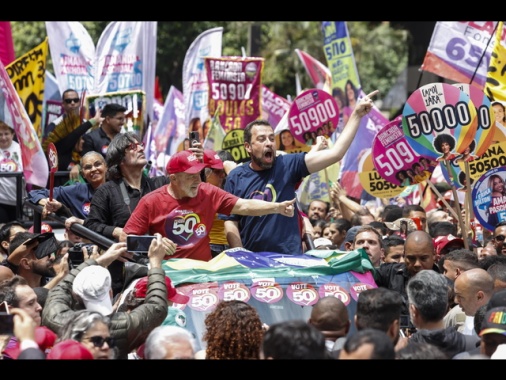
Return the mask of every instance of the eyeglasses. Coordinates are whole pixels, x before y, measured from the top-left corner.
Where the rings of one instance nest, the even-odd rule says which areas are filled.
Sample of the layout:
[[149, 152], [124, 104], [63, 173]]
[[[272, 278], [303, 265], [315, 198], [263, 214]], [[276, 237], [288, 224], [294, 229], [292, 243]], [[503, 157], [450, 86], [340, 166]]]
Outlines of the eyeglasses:
[[88, 171], [93, 169], [94, 168], [98, 168], [105, 164], [104, 163], [99, 161], [98, 161], [91, 165], [89, 164], [82, 167], [83, 171]]
[[144, 149], [144, 143], [132, 143], [126, 148], [129, 150], [133, 150], [131, 151], [138, 150], [139, 148]]
[[65, 103], [69, 104], [74, 103], [79, 103], [80, 101], [80, 99], [78, 98], [66, 98], [68, 99], [64, 99]]
[[115, 346], [115, 339], [112, 337], [107, 337], [105, 338], [101, 336], [93, 336], [89, 338], [84, 338], [89, 340], [94, 346], [94, 347], [99, 348], [103, 347], [104, 343], [107, 343], [110, 348], [116, 347]]
[[500, 242], [504, 241], [506, 237], [503, 235], [498, 235], [493, 238], [497, 241], [501, 241]]

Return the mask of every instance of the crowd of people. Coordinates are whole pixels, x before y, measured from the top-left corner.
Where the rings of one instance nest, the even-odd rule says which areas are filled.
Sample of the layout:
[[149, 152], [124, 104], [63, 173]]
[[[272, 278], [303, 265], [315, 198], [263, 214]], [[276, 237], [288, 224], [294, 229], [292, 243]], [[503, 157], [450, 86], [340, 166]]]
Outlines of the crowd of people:
[[[122, 130], [126, 108], [108, 104], [90, 121], [78, 119], [72, 121], [74, 149], [68, 156], [67, 169], [84, 182], [55, 186], [52, 199], [47, 188], [29, 190], [27, 200], [42, 207], [42, 218], [52, 213], [66, 217], [65, 240], [59, 241], [50, 228], [35, 234], [16, 221], [11, 209], [6, 208], [0, 234], [0, 301], [13, 315], [13, 329], [1, 336], [1, 355], [4, 360], [47, 359], [421, 359], [503, 358], [506, 341], [506, 222], [497, 222], [481, 243], [465, 235], [446, 204], [429, 211], [416, 204], [364, 204], [349, 197], [338, 181], [333, 181], [329, 201], [314, 198], [307, 206], [297, 203], [296, 191], [303, 178], [340, 162], [356, 135], [361, 119], [371, 111], [377, 90], [354, 102], [354, 87], [346, 86], [346, 124], [335, 143], [329, 149], [324, 136], [317, 136], [310, 152], [277, 153], [274, 129], [266, 120], [254, 120], [244, 129], [244, 147], [251, 160], [238, 165], [226, 151], [203, 150], [201, 141], [171, 156], [164, 175], [150, 177], [144, 169], [148, 163], [140, 135]], [[376, 286], [362, 291], [357, 298], [354, 315], [339, 297], [325, 296], [312, 305], [308, 320], [289, 319], [266, 325], [255, 307], [241, 300], [222, 300], [205, 316], [203, 336], [197, 338], [187, 327], [174, 304], [185, 305], [191, 299], [177, 290], [163, 268], [165, 259], [193, 259], [207, 262], [234, 247], [254, 252], [274, 252], [285, 255], [303, 255], [312, 249], [334, 251], [340, 255], [359, 250], [368, 256]], [[71, 230], [75, 222], [115, 242], [105, 250]], [[128, 235], [152, 235], [152, 241], [144, 258], [127, 249]], [[63, 93], [66, 113], [76, 119], [79, 97], [73, 89]], [[13, 129], [0, 123], [0, 137], [13, 133]], [[55, 125], [51, 139], [57, 141], [62, 129]]]

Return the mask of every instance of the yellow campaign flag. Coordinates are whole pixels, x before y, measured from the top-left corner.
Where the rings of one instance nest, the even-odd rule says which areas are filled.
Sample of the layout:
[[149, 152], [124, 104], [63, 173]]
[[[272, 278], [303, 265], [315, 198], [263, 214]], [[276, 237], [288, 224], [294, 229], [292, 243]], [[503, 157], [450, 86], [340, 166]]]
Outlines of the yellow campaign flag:
[[44, 41], [36, 47], [20, 57], [7, 66], [5, 68], [12, 83], [22, 102], [39, 140], [42, 138], [42, 113], [45, 83], [45, 78], [46, 64], [48, 49], [48, 37]]
[[503, 21], [499, 21], [496, 31], [494, 46], [490, 61], [485, 87], [485, 94], [493, 101], [499, 101], [506, 102], [506, 48], [501, 43], [501, 39], [503, 31]]
[[220, 122], [219, 116], [219, 112], [221, 108], [221, 103], [217, 109], [213, 118], [212, 119], [210, 128], [207, 135], [205, 137], [204, 144], [204, 149], [211, 149], [217, 151], [221, 150], [222, 146], [223, 140], [226, 134]]

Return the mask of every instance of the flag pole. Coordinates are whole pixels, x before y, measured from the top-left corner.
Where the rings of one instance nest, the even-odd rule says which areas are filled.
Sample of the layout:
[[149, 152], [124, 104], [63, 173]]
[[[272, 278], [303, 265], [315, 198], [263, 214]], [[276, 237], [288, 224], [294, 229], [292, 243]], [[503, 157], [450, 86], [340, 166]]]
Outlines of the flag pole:
[[469, 84], [472, 84], [474, 78], [483, 59], [483, 58], [485, 55], [491, 40], [496, 35], [496, 31], [500, 22], [501, 21], [498, 21], [495, 26], [494, 30], [491, 34], [491, 36], [487, 43], [486, 47], [484, 49], [479, 61], [478, 62], [471, 78]]

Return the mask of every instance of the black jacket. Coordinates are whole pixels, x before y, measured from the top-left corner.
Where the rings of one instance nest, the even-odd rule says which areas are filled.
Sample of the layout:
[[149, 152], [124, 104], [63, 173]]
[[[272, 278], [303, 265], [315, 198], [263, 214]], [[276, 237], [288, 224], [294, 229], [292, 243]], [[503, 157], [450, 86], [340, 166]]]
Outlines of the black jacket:
[[[111, 316], [111, 325], [110, 330], [111, 336], [115, 338], [117, 345], [119, 359], [127, 359], [129, 353], [143, 343], [151, 331], [162, 324], [168, 313], [167, 288], [165, 282], [165, 273], [163, 269], [153, 268], [148, 271], [148, 290], [144, 303], [129, 312], [114, 312]], [[62, 327], [67, 319], [71, 317], [75, 310], [79, 307], [72, 295], [72, 285], [75, 278], [80, 271], [90, 265], [98, 265], [94, 259], [89, 259], [70, 271], [54, 288], [50, 290], [44, 307], [42, 311], [42, 321], [41, 325], [46, 326], [59, 335]]]
[[456, 330], [455, 326], [450, 326], [444, 329], [434, 330], [418, 329], [417, 332], [411, 335], [409, 342], [426, 342], [438, 347], [443, 352], [451, 359], [457, 354], [466, 351], [476, 348], [476, 344], [480, 341], [480, 338], [476, 336], [464, 335]]

